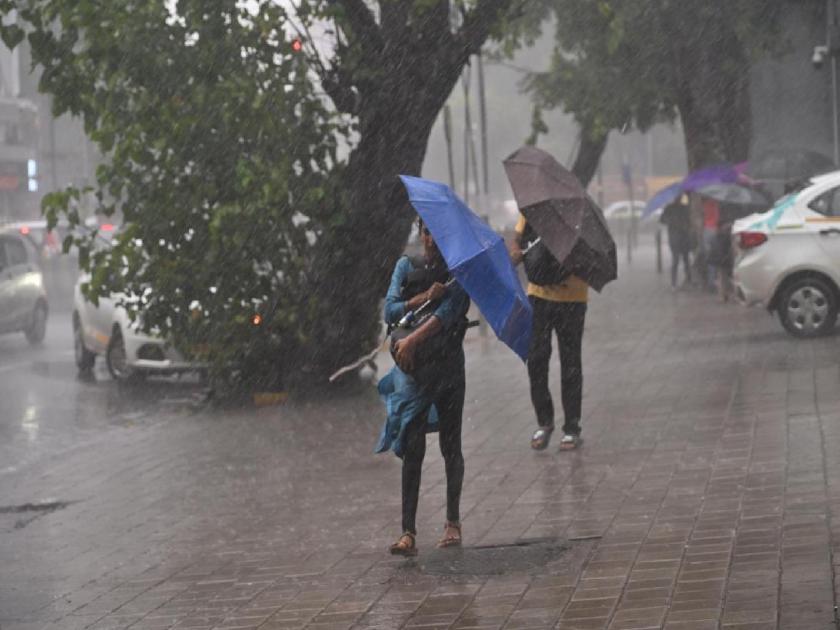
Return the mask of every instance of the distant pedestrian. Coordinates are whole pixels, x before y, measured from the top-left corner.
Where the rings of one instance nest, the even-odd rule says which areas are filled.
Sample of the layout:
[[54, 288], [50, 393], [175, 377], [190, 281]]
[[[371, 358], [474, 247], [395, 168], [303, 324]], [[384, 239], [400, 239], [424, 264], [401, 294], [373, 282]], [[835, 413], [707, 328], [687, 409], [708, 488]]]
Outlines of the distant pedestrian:
[[717, 238], [718, 227], [720, 220], [720, 205], [716, 200], [706, 197], [702, 197], [703, 223], [703, 242], [702, 242], [706, 264], [706, 270], [704, 281], [706, 288], [711, 291], [715, 290], [717, 275], [717, 269], [714, 263], [714, 256], [711, 254], [716, 244]]
[[684, 283], [688, 285], [691, 281], [690, 253], [692, 246], [690, 214], [686, 195], [682, 196], [664, 208], [660, 221], [667, 227], [669, 245], [671, 252], [671, 285], [673, 289], [677, 289], [678, 272], [679, 264], [682, 260], [685, 277]]
[[[554, 407], [548, 381], [550, 359], [552, 351], [552, 333], [557, 335], [561, 369], [562, 404], [564, 413], [563, 436], [560, 449], [575, 449], [580, 441], [583, 374], [582, 369], [582, 341], [588, 297], [588, 285], [581, 279], [564, 271], [546, 249], [542, 257], [549, 256], [557, 267], [555, 279], [537, 279], [538, 270], [532, 271], [526, 261], [526, 272], [529, 278], [527, 291], [533, 310], [532, 332], [527, 363], [531, 397], [539, 428], [532, 436], [531, 447], [537, 451], [547, 448], [554, 429]], [[536, 239], [536, 233], [521, 215], [515, 229], [516, 235], [510, 247], [511, 259], [516, 265], [523, 261], [523, 250]], [[543, 247], [540, 242], [536, 247]]]
[[379, 383], [379, 391], [385, 401], [388, 415], [375, 451], [382, 452], [391, 449], [402, 459], [402, 535], [389, 549], [393, 555], [416, 556], [416, 519], [427, 432], [438, 431], [440, 448], [445, 463], [446, 485], [446, 519], [443, 536], [438, 543], [439, 547], [461, 545], [460, 498], [464, 474], [464, 461], [461, 448], [462, 416], [465, 392], [465, 365], [463, 342], [470, 300], [458, 283], [446, 284], [451, 275], [430, 233], [421, 220], [419, 230], [424, 252], [420, 257], [402, 257], [396, 264], [385, 300], [384, 316], [388, 326], [394, 328], [404, 316], [429, 300], [428, 317], [418, 319], [418, 324], [392, 346], [396, 365]]

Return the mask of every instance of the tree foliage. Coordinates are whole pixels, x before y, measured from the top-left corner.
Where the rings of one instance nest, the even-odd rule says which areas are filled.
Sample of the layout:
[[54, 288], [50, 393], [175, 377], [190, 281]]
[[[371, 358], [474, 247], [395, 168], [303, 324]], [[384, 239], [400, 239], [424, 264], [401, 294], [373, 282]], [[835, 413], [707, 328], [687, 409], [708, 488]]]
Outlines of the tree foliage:
[[[144, 328], [163, 334], [184, 351], [205, 360], [230, 384], [256, 386], [319, 379], [369, 348], [379, 334], [379, 304], [391, 270], [404, 245], [411, 215], [395, 175], [419, 172], [433, 120], [471, 57], [524, 0], [301, 0], [293, 4], [262, 0], [0, 0], [6, 18], [0, 32], [9, 47], [28, 39], [34, 65], [41, 69], [40, 89], [54, 96], [54, 114], [78, 114], [105, 157], [95, 185], [98, 213], [120, 213], [125, 227], [110, 248], [97, 248], [94, 236], [76, 236], [83, 265], [92, 271], [86, 293], [93, 299], [116, 291]], [[80, 190], [69, 189], [46, 196], [45, 209], [53, 221], [61, 212], [78, 223]], [[296, 55], [290, 44], [293, 37], [302, 40], [305, 49]], [[262, 315], [261, 326], [248, 323], [253, 313]]]
[[745, 159], [750, 139], [749, 70], [752, 59], [778, 46], [780, 39], [778, 27], [779, 3], [756, 0], [685, 2], [674, 0], [543, 0], [520, 25], [520, 30], [532, 30], [546, 11], [554, 16], [556, 45], [549, 71], [533, 75], [527, 85], [539, 107], [560, 107], [574, 115], [590, 143], [606, 137], [610, 130], [631, 127], [646, 131], [654, 122], [682, 118], [690, 167], [716, 161]]
[[[55, 114], [70, 112], [83, 118], [86, 131], [107, 157], [96, 174], [97, 211], [108, 215], [119, 212], [125, 227], [108, 248], [96, 247], [95, 235], [77, 235], [82, 265], [93, 271], [86, 291], [91, 300], [118, 291], [131, 312], [143, 314], [140, 324], [171, 339], [184, 351], [226, 369], [235, 382], [245, 361], [291, 350], [305, 338], [306, 284], [313, 239], [331, 224], [331, 178], [342, 166], [337, 156], [338, 138], [345, 128], [312, 85], [304, 60], [291, 52], [287, 29], [288, 17], [281, 7], [266, 3], [254, 12], [227, 0], [180, 0], [173, 15], [162, 0], [138, 2], [82, 0], [3, 2], [4, 10], [17, 9], [23, 25], [7, 27], [3, 34], [8, 45], [25, 35], [30, 39], [34, 61], [42, 70], [40, 89], [54, 95]], [[53, 219], [62, 211], [77, 223], [79, 191], [71, 189], [46, 196], [45, 206]], [[258, 361], [250, 377], [274, 379], [272, 361]], [[264, 326], [252, 326], [249, 318], [259, 311], [267, 320]]]

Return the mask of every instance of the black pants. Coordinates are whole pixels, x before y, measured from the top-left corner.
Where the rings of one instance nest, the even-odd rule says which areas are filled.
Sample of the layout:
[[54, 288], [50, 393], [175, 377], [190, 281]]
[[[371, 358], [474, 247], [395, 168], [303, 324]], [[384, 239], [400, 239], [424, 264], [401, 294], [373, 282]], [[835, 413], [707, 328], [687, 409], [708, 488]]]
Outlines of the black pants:
[[[459, 507], [464, 475], [464, 462], [461, 446], [462, 417], [465, 391], [465, 382], [463, 378], [463, 367], [460, 374], [450, 381], [436, 385], [433, 399], [438, 413], [439, 425], [439, 444], [445, 464], [446, 481], [447, 521], [460, 522]], [[406, 430], [402, 474], [402, 531], [416, 533], [416, 518], [423, 462], [426, 450], [426, 426], [427, 418], [425, 416], [410, 422]]]
[[684, 270], [686, 281], [691, 282], [691, 277], [690, 260], [688, 251], [674, 251], [672, 248], [671, 255], [671, 283], [673, 287], [677, 286], [678, 270], [680, 261], [682, 260], [684, 265]]
[[561, 368], [562, 401], [564, 414], [563, 433], [580, 435], [580, 423], [583, 379], [581, 359], [582, 341], [587, 304], [582, 302], [555, 302], [530, 296], [530, 301], [533, 308], [533, 325], [527, 365], [530, 383], [531, 397], [540, 427], [554, 427], [554, 407], [549, 388], [549, 363], [552, 351], [552, 331], [557, 334]]

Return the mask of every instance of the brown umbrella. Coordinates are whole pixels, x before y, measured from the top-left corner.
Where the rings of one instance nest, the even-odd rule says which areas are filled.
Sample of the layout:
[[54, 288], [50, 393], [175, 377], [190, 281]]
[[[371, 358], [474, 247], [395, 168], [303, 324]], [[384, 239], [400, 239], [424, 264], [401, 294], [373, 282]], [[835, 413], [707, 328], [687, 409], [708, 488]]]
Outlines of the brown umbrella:
[[523, 146], [504, 161], [504, 167], [520, 210], [551, 252], [564, 267], [599, 291], [610, 281], [617, 277], [616, 245], [609, 231], [602, 211], [587, 194], [580, 181], [549, 154], [535, 147]]

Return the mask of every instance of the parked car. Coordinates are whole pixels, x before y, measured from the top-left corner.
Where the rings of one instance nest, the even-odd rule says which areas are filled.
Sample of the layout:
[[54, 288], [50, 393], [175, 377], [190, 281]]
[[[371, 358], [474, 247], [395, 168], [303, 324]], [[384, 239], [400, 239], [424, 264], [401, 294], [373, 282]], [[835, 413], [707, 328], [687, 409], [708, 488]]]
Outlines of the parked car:
[[781, 323], [790, 334], [799, 337], [812, 337], [828, 333], [835, 324], [840, 303], [840, 170], [810, 179], [801, 189], [779, 199], [771, 210], [740, 219], [733, 225], [733, 245], [735, 249], [734, 278], [738, 299], [749, 305], [761, 304], [778, 315]]
[[93, 367], [97, 356], [104, 356], [109, 373], [116, 381], [124, 381], [150, 374], [169, 374], [193, 370], [201, 367], [188, 361], [173, 347], [163, 339], [141, 332], [137, 323], [131, 322], [125, 309], [118, 305], [119, 295], [100, 297], [98, 306], [85, 299], [80, 286], [90, 278], [86, 274], [79, 277], [74, 290], [74, 307], [72, 317], [75, 362], [80, 371], [90, 371]]
[[641, 214], [645, 207], [645, 203], [641, 201], [620, 200], [609, 204], [604, 210], [604, 215], [606, 219], [629, 219], [631, 206], [634, 210], [637, 219]]
[[604, 210], [604, 216], [613, 233], [621, 233], [626, 232], [630, 225], [632, 217], [631, 212], [631, 206], [635, 217], [637, 230], [646, 232], [657, 229], [658, 219], [661, 214], [661, 209], [642, 219], [641, 216], [646, 206], [645, 202], [641, 201], [620, 200], [609, 204]]
[[23, 332], [30, 344], [37, 345], [45, 338], [49, 307], [42, 271], [39, 265], [39, 254], [33, 244], [17, 229], [3, 226], [0, 230], [0, 333]]

